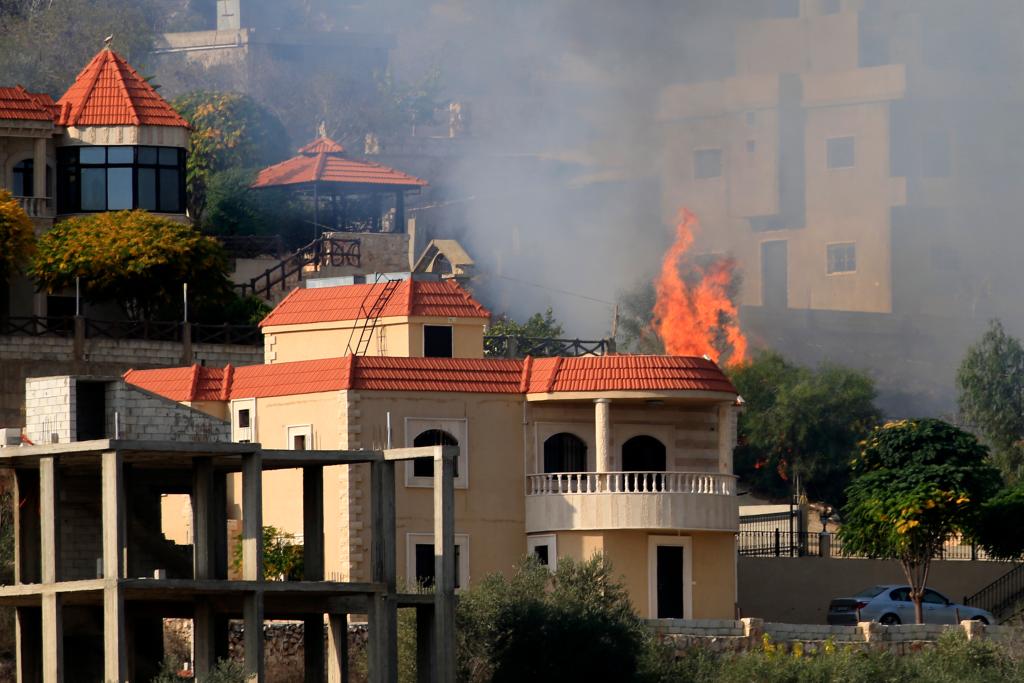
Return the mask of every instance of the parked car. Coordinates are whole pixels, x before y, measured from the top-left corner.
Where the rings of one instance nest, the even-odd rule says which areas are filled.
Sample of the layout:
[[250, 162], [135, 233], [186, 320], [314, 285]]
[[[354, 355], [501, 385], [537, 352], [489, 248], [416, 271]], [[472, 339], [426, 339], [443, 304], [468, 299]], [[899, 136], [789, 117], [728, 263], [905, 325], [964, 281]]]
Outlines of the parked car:
[[[828, 623], [834, 625], [854, 624], [860, 621], [876, 621], [886, 624], [916, 623], [914, 603], [910, 600], [910, 586], [894, 584], [872, 586], [850, 597], [831, 599], [827, 619]], [[925, 590], [922, 601], [924, 623], [956, 623], [963, 620], [975, 620], [987, 624], [996, 624], [995, 618], [986, 610], [954, 603], [939, 592], [929, 588]]]

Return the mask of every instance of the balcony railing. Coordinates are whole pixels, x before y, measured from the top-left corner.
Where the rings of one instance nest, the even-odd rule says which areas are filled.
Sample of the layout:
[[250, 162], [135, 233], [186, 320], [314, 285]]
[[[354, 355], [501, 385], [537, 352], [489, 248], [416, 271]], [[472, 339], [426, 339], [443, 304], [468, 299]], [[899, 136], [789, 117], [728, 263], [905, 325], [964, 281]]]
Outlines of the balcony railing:
[[43, 197], [27, 197], [17, 196], [13, 198], [18, 202], [29, 217], [53, 217], [52, 209], [51, 198]]
[[571, 473], [552, 473], [527, 475], [528, 496], [546, 495], [622, 493], [681, 493], [732, 496], [735, 489], [735, 476], [703, 472], [575, 472]]

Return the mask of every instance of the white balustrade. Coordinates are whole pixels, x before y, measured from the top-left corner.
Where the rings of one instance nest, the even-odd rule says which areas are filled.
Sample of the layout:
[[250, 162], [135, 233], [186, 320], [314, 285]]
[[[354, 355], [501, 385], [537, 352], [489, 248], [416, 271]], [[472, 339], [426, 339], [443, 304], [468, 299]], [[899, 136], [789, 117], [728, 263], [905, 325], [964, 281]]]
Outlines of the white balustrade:
[[52, 215], [50, 207], [51, 198], [43, 197], [28, 197], [16, 196], [15, 198], [29, 217], [46, 217]]
[[527, 494], [531, 496], [543, 495], [631, 493], [676, 494], [680, 493], [730, 496], [734, 494], [735, 477], [731, 475], [703, 472], [571, 472], [527, 475]]

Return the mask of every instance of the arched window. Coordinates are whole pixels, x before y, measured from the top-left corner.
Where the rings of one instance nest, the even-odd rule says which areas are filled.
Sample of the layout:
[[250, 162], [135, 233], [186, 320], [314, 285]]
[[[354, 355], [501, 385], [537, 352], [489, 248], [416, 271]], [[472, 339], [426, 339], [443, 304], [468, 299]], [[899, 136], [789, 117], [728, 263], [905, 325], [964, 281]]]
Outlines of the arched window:
[[561, 432], [546, 439], [544, 443], [544, 473], [581, 472], [585, 472], [587, 465], [587, 446], [583, 440], [571, 433]]
[[640, 435], [627, 440], [622, 447], [622, 470], [628, 472], [657, 472], [666, 470], [666, 448], [662, 442], [652, 436]]
[[12, 192], [14, 196], [23, 197], [30, 197], [34, 196], [33, 172], [34, 164], [32, 159], [26, 159], [19, 162], [13, 167]]
[[[423, 447], [443, 445], [458, 446], [458, 440], [451, 434], [441, 429], [429, 429], [416, 436], [413, 442], [413, 447]], [[416, 458], [413, 465], [413, 474], [417, 477], [434, 477], [433, 460], [429, 458]], [[455, 459], [453, 476], [458, 478], [458, 458]]]

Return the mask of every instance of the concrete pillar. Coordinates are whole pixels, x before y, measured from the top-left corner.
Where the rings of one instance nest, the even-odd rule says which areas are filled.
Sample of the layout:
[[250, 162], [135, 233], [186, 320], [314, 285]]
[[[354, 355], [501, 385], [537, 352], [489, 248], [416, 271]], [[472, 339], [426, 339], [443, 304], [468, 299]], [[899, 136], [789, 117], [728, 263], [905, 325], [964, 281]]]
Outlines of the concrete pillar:
[[371, 683], [397, 683], [397, 605], [395, 598], [397, 578], [395, 507], [395, 464], [392, 460], [371, 463], [371, 503], [372, 507], [371, 570], [371, 581], [385, 584], [386, 592], [372, 597], [370, 601], [368, 654], [370, 663], [369, 676]]
[[193, 460], [193, 483], [191, 500], [193, 521], [193, 553], [194, 579], [201, 580], [215, 578], [215, 542], [214, 537], [217, 531], [214, 525], [215, 516], [213, 512], [214, 500], [214, 472], [211, 458], [204, 457]]
[[38, 138], [34, 140], [33, 155], [33, 196], [39, 198], [44, 198], [48, 196], [45, 180], [46, 180], [46, 138]]
[[304, 619], [303, 643], [304, 649], [304, 683], [322, 683], [324, 679], [325, 652], [324, 647], [324, 623], [323, 614]]
[[244, 628], [244, 658], [243, 667], [247, 682], [252, 683], [264, 683], [264, 638], [262, 629], [263, 625], [263, 596], [261, 591], [255, 591], [245, 596], [243, 606]]
[[213, 610], [206, 598], [199, 597], [194, 605], [193, 620], [193, 666], [196, 679], [199, 683], [205, 683], [206, 678], [216, 661], [216, 649], [215, 622]]
[[60, 549], [59, 508], [59, 470], [58, 461], [55, 456], [40, 457], [39, 468], [40, 492], [40, 532], [41, 558], [41, 581], [45, 584], [52, 584], [59, 580]]
[[347, 614], [330, 614], [328, 618], [328, 683], [349, 683], [348, 644], [348, 629]]
[[102, 533], [103, 575], [106, 580], [116, 580], [125, 577], [125, 528], [126, 524], [124, 483], [123, 478], [123, 459], [120, 452], [114, 451], [102, 453]]
[[303, 546], [304, 581], [322, 581], [324, 577], [324, 521], [323, 498], [323, 466], [308, 466], [303, 468]]
[[733, 474], [733, 454], [736, 441], [736, 421], [735, 408], [730, 404], [723, 404], [718, 407], [717, 429], [718, 433], [718, 449], [719, 471], [723, 474]]
[[42, 655], [43, 683], [62, 683], [64, 672], [63, 648], [62, 595], [57, 593], [44, 593], [41, 598], [42, 610]]
[[258, 452], [242, 455], [242, 500], [243, 527], [242, 540], [242, 579], [248, 581], [262, 581], [262, 454]]
[[610, 399], [595, 399], [595, 435], [596, 457], [595, 467], [597, 472], [608, 472], [612, 470]]
[[435, 596], [434, 615], [436, 654], [435, 658], [436, 670], [435, 683], [455, 683], [455, 659], [454, 588], [455, 574], [454, 483], [454, 457], [439, 456], [434, 459], [434, 530], [435, 552]]

